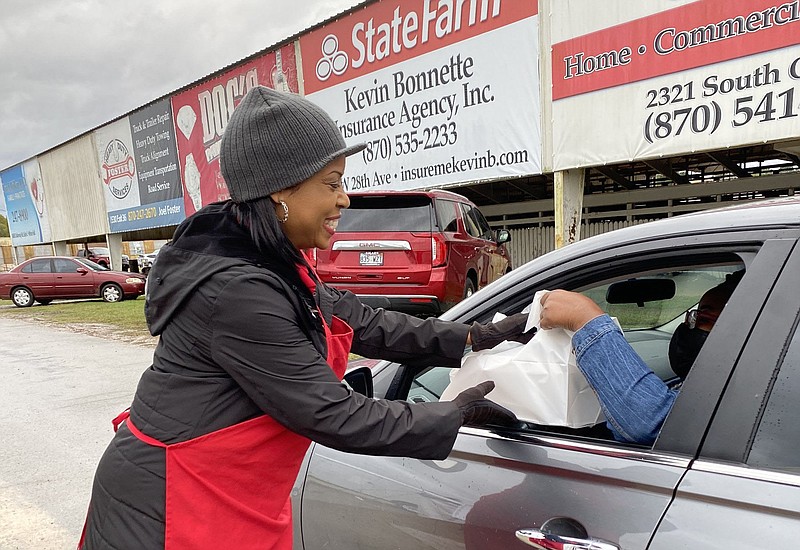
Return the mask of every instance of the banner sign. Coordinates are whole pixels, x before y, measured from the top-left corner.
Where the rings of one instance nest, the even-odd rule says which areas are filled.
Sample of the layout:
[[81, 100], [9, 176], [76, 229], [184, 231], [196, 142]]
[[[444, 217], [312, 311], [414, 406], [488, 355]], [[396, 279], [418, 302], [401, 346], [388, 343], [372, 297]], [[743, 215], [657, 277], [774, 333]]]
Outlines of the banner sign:
[[[725, 148], [792, 138], [800, 134], [800, 0], [781, 2], [773, 0], [657, 0], [645, 4], [654, 12], [641, 16], [641, 6], [631, 11], [629, 2], [621, 0], [599, 3], [589, 0], [564, 0], [553, 4], [552, 25], [552, 75], [554, 170]], [[590, 32], [580, 33], [598, 22], [602, 24]]]
[[37, 158], [0, 172], [0, 181], [3, 190], [11, 239], [14, 246], [28, 245], [51, 242], [51, 235], [45, 200], [45, 189], [42, 179]]
[[178, 129], [177, 140], [184, 191], [184, 203], [187, 216], [198, 210], [204, 205], [229, 198], [229, 194], [219, 168], [219, 152], [223, 133], [232, 112], [247, 92], [254, 87], [260, 85], [286, 92], [298, 93], [298, 85], [294, 46], [289, 44], [276, 51], [267, 53], [252, 61], [239, 65], [219, 76], [172, 97], [172, 104], [175, 120], [175, 125]]
[[330, 113], [349, 144], [367, 142], [365, 151], [348, 159], [344, 185], [348, 191], [439, 187], [497, 178], [541, 173], [541, 154], [539, 76], [539, 39], [537, 2], [474, 0], [435, 3], [430, 0], [411, 0], [403, 3], [379, 1], [300, 37], [305, 95]]
[[111, 233], [175, 225], [185, 218], [183, 206], [182, 190], [178, 168], [174, 126], [169, 100], [165, 99], [137, 111], [129, 116], [114, 122], [95, 131], [95, 138]]

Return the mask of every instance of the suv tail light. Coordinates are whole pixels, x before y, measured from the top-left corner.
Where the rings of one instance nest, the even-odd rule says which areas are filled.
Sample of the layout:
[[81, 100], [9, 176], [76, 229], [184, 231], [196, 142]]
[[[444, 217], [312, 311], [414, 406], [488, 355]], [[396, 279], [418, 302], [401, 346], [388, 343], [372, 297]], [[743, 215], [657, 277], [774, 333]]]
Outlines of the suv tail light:
[[447, 246], [444, 237], [439, 234], [431, 236], [432, 262], [432, 267], [439, 267], [445, 265], [447, 262]]

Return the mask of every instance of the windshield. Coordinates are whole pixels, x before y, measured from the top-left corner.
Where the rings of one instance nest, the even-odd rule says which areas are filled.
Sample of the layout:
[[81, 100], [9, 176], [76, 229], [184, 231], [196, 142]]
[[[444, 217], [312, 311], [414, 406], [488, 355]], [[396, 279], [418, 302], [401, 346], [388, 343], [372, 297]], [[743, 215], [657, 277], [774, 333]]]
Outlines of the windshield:
[[95, 271], [108, 271], [109, 269], [98, 264], [92, 261], [85, 258], [75, 258], [75, 260], [89, 268]]
[[671, 279], [675, 284], [675, 295], [668, 299], [648, 301], [640, 305], [635, 303], [607, 303], [606, 298], [610, 283], [581, 292], [594, 300], [606, 313], [617, 318], [623, 330], [655, 329], [670, 332], [684, 319], [686, 312], [695, 307], [704, 292], [724, 281], [726, 276], [742, 268], [742, 265], [725, 265], [727, 266], [699, 267], [688, 270], [680, 270], [651, 274], [646, 277], [651, 278]]
[[352, 197], [350, 207], [342, 212], [342, 216], [337, 228], [337, 232], [382, 232], [389, 231], [430, 232], [432, 228], [432, 210], [430, 197], [424, 196], [384, 196], [378, 195], [373, 197], [367, 196]]

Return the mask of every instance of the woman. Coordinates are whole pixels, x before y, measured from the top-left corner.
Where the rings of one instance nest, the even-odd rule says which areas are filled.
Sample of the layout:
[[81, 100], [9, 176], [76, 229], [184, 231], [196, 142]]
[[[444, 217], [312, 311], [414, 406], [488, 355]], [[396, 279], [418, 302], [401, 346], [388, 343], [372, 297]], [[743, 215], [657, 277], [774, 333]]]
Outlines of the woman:
[[161, 250], [149, 276], [145, 313], [151, 333], [161, 335], [152, 366], [143, 374], [130, 409], [115, 422], [121, 426], [98, 465], [82, 548], [288, 548], [292, 547], [290, 490], [311, 440], [339, 450], [369, 454], [441, 459], [449, 455], [460, 425], [515, 422], [513, 414], [483, 397], [494, 387], [490, 382], [465, 391], [452, 402], [414, 404], [365, 398], [341, 384], [349, 352], [412, 364], [458, 366], [466, 344], [482, 350], [510, 338], [523, 338], [525, 315], [512, 316], [497, 324], [469, 326], [372, 309], [361, 304], [353, 294], [332, 289], [319, 282], [300, 250], [327, 247], [348, 199], [341, 186], [346, 156], [362, 150], [364, 145], [347, 147], [333, 120], [317, 106], [301, 98], [262, 87], [250, 91], [231, 116], [221, 145], [220, 163], [232, 200], [207, 206], [186, 220]]

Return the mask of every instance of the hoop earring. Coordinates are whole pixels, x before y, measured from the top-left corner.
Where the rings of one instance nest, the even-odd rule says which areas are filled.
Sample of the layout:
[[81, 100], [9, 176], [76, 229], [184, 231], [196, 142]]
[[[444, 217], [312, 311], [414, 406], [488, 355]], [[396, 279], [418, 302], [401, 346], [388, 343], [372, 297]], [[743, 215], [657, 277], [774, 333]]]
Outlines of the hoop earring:
[[280, 200], [279, 203], [283, 210], [283, 219], [278, 219], [279, 223], [286, 223], [289, 217], [289, 212], [288, 205], [282, 200]]

